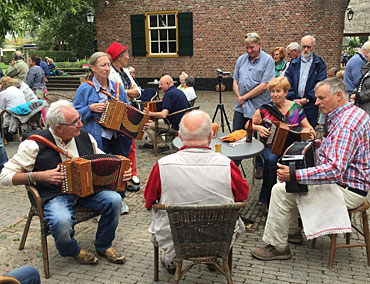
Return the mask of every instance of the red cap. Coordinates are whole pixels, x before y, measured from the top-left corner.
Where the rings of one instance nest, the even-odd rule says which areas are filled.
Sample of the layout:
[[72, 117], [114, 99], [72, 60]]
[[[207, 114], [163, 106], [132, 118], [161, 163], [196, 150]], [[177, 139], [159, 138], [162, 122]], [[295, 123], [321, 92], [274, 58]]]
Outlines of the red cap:
[[128, 47], [128, 45], [124, 46], [117, 42], [113, 42], [108, 48], [106, 52], [109, 56], [110, 55], [112, 61], [114, 60], [125, 51]]

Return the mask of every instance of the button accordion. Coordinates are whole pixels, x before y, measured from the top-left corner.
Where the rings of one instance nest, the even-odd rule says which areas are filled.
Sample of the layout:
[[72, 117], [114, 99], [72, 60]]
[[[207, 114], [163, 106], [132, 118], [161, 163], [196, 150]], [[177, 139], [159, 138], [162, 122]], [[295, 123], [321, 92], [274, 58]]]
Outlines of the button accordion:
[[108, 100], [104, 102], [106, 106], [105, 111], [101, 115], [98, 123], [104, 127], [118, 131], [132, 138], [141, 140], [144, 134], [143, 129], [146, 123], [149, 119], [149, 115], [125, 103], [119, 101], [113, 100]]
[[297, 183], [295, 169], [301, 169], [315, 166], [315, 147], [313, 142], [305, 141], [306, 142], [301, 141], [297, 141], [287, 148], [280, 160], [280, 163], [289, 166], [290, 177], [290, 181], [286, 183], [286, 192], [295, 193], [304, 192], [308, 191], [307, 185]]
[[65, 161], [60, 164], [61, 171], [65, 173], [65, 177], [62, 183], [61, 188], [62, 193], [67, 194], [74, 194], [80, 197], [85, 197], [103, 190], [113, 190], [119, 192], [124, 192], [126, 183], [123, 180], [124, 172], [130, 168], [130, 160], [122, 156], [106, 154], [93, 154], [95, 155], [90, 155]]
[[272, 147], [272, 153], [280, 157], [284, 151], [295, 141], [306, 141], [309, 139], [310, 133], [309, 129], [305, 128], [301, 128], [297, 127], [293, 129], [290, 128], [288, 124], [281, 122], [273, 122], [270, 131], [271, 133], [269, 137], [267, 138], [266, 145]]

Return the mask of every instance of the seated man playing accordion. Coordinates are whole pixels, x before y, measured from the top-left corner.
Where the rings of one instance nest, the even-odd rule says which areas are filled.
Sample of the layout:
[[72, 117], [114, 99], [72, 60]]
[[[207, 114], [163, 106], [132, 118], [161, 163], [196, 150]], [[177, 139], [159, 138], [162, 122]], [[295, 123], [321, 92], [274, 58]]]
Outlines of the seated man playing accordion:
[[[107, 258], [109, 262], [123, 264], [126, 259], [111, 246], [115, 236], [115, 232], [118, 225], [121, 206], [121, 196], [115, 191], [101, 191], [87, 197], [79, 198], [72, 194], [62, 194], [60, 186], [65, 177], [58, 164], [66, 160], [65, 156], [39, 142], [26, 140], [19, 145], [18, 152], [5, 164], [0, 176], [0, 182], [4, 185], [10, 185], [33, 184], [39, 191], [44, 209], [45, 220], [48, 224], [50, 232], [54, 238], [56, 247], [62, 256], [74, 257], [77, 261], [83, 264], [95, 264], [99, 262], [95, 253], [89, 250], [80, 248], [73, 236], [76, 222], [73, 209], [74, 205], [90, 208], [101, 213], [95, 240], [95, 249], [98, 254]], [[98, 147], [94, 138], [82, 129], [82, 124], [79, 114], [73, 107], [71, 102], [61, 100], [51, 104], [46, 116], [46, 120], [50, 128], [41, 132], [40, 135], [49, 140], [74, 157], [103, 153]], [[124, 181], [131, 179], [131, 168], [124, 173]]]

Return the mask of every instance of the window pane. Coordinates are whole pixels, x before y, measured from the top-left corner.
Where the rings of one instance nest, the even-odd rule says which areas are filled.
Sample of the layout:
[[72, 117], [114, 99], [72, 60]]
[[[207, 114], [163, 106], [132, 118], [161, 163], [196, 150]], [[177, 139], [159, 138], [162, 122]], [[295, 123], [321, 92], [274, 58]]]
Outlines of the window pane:
[[151, 52], [154, 53], [158, 53], [159, 51], [158, 46], [158, 42], [151, 42]]
[[169, 36], [169, 40], [176, 40], [176, 29], [169, 29], [168, 32]]
[[172, 53], [176, 53], [176, 42], [169, 42], [169, 52]]
[[167, 26], [166, 15], [159, 15], [159, 26], [161, 27], [165, 27]]
[[160, 52], [163, 53], [168, 53], [167, 46], [167, 42], [161, 42], [160, 45]]
[[172, 15], [168, 15], [168, 26], [175, 26], [175, 15], [171, 14]]
[[150, 15], [150, 27], [158, 27], [157, 16], [158, 15]]
[[151, 40], [158, 40], [158, 30], [151, 30], [150, 32], [151, 36]]
[[160, 33], [160, 40], [167, 40], [167, 30], [161, 30], [159, 31]]

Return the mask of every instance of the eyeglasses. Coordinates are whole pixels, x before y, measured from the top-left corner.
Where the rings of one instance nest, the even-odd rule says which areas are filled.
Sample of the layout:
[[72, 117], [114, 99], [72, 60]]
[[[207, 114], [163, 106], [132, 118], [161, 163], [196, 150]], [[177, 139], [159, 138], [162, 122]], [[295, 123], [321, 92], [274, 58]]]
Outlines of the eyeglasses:
[[111, 65], [110, 63], [105, 63], [107, 64], [97, 64], [95, 65], [102, 68], [109, 67], [110, 69]]
[[303, 45], [302, 48], [303, 50], [307, 48], [308, 49], [312, 49], [313, 46]]
[[250, 39], [255, 38], [258, 40], [260, 39], [257, 35], [253, 34], [247, 34], [245, 37], [245, 39], [252, 38]]
[[59, 123], [59, 125], [68, 126], [78, 126], [79, 124], [82, 120], [82, 116], [80, 115], [77, 120], [73, 121], [73, 122], [68, 124], [64, 123]]

